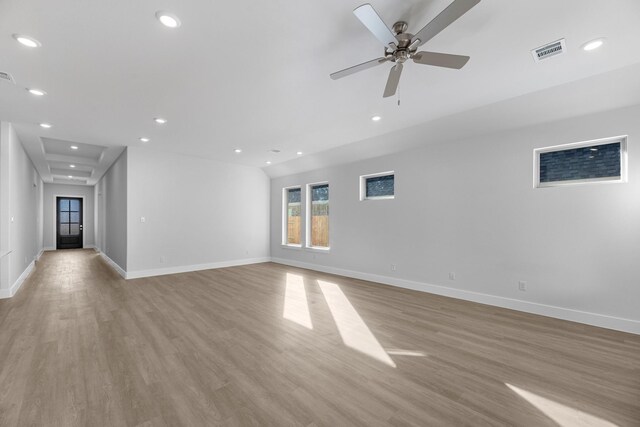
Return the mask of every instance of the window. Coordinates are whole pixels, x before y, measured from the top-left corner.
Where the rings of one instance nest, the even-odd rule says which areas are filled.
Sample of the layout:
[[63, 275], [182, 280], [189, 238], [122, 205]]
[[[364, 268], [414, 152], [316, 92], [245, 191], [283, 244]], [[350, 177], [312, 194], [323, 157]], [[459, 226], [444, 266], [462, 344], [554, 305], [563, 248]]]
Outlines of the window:
[[285, 188], [283, 191], [284, 210], [283, 208], [283, 244], [286, 245], [299, 246], [301, 243], [301, 187], [295, 187], [293, 188]]
[[307, 198], [308, 202], [307, 215], [307, 246], [313, 248], [318, 248], [329, 249], [329, 183], [319, 183], [317, 184], [309, 184], [307, 187]]
[[394, 184], [395, 178], [394, 171], [375, 174], [360, 176], [360, 200], [393, 199], [395, 191]]
[[593, 141], [590, 141], [534, 150], [535, 162], [535, 187], [540, 187], [599, 182], [626, 182], [626, 137], [617, 137]]

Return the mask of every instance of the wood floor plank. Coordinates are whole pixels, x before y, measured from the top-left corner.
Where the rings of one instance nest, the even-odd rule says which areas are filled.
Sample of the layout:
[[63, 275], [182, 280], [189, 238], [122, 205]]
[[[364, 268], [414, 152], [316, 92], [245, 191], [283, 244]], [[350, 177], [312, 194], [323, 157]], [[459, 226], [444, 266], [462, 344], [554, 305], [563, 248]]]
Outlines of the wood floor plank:
[[60, 425], [65, 426], [414, 426], [435, 425], [470, 426], [547, 426], [570, 425], [640, 426], [640, 336], [270, 263], [124, 281], [92, 249], [46, 252], [15, 298], [0, 301], [0, 426]]

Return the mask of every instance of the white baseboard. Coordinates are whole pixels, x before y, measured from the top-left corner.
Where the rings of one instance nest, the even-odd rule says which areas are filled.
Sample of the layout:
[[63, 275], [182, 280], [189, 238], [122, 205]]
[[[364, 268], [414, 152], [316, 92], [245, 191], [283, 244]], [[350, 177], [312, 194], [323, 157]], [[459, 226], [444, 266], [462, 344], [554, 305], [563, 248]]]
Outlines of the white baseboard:
[[44, 246], [43, 251], [53, 251], [57, 250], [56, 247], [45, 247]]
[[224, 261], [219, 262], [193, 265], [170, 267], [154, 269], [126, 272], [126, 279], [132, 279], [164, 275], [181, 273], [205, 270], [229, 267], [253, 264], [272, 261], [270, 257], [262, 257], [260, 258], [253, 258], [236, 260]]
[[35, 261], [39, 261], [45, 250], [43, 247], [38, 253], [35, 258]]
[[9, 289], [0, 289], [0, 299], [9, 298], [13, 297], [33, 270], [35, 266], [35, 261], [32, 261]]
[[98, 251], [99, 255], [113, 268], [124, 278], [126, 279], [126, 271], [123, 269], [114, 261], [103, 252], [102, 251]]
[[503, 297], [413, 281], [385, 276], [295, 261], [279, 258], [272, 258], [272, 262], [302, 268], [395, 286], [479, 303], [565, 320], [636, 334], [640, 334], [640, 321], [575, 310]]

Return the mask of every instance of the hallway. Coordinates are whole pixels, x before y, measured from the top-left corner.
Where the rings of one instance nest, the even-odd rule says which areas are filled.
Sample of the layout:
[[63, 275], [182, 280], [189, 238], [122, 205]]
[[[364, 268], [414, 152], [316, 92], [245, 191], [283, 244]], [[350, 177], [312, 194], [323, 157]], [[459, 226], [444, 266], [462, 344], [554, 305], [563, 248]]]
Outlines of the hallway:
[[370, 425], [515, 425], [558, 426], [571, 419], [588, 425], [631, 426], [640, 418], [640, 340], [638, 336], [269, 263], [126, 281], [122, 280], [92, 249], [46, 252], [32, 275], [13, 299], [0, 300], [0, 426], [47, 425], [67, 426], [208, 425], [303, 425], [307, 426]]

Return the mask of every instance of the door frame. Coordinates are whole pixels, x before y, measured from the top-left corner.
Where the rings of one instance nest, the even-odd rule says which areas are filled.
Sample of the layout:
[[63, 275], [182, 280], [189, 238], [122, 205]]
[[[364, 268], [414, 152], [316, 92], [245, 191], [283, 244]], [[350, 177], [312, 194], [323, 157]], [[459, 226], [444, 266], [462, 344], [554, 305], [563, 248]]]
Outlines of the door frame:
[[86, 216], [85, 211], [85, 196], [79, 195], [61, 195], [53, 194], [53, 225], [52, 229], [53, 241], [53, 246], [54, 250], [58, 250], [57, 247], [57, 210], [57, 198], [61, 197], [64, 198], [71, 198], [82, 199], [82, 217], [83, 229], [82, 240], [83, 249], [86, 248], [85, 242], [86, 240], [84, 226], [86, 224], [85, 219]]

